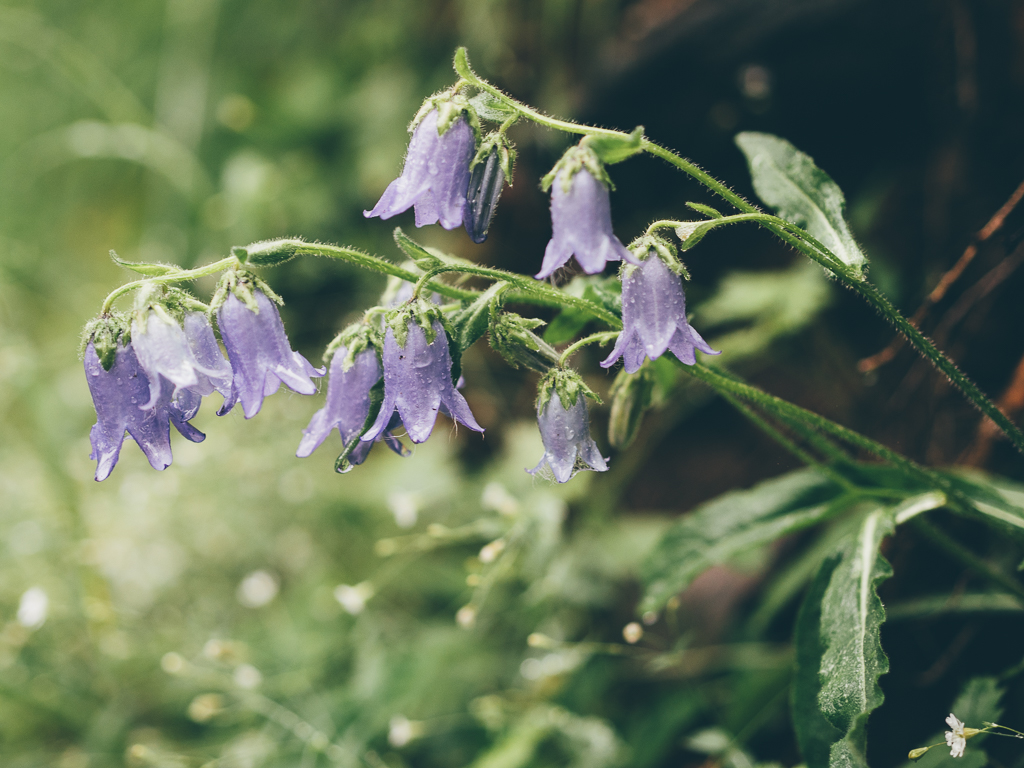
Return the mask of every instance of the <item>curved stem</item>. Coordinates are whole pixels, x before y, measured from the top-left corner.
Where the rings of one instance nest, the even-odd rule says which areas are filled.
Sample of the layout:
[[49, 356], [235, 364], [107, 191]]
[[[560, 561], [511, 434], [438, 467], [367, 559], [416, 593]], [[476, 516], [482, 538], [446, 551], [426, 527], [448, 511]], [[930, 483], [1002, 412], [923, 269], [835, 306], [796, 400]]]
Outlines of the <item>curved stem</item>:
[[558, 363], [559, 367], [563, 367], [571, 355], [584, 346], [594, 343], [599, 343], [604, 344], [619, 336], [616, 330], [611, 332], [602, 332], [596, 333], [578, 340], [565, 349], [560, 355]]
[[619, 131], [581, 125], [571, 122], [549, 117], [509, 96], [475, 74], [469, 65], [467, 52], [464, 47], [459, 47], [456, 52], [453, 64], [455, 70], [459, 76], [475, 87], [490, 94], [515, 110], [522, 115], [541, 125], [570, 133], [582, 135], [591, 135], [614, 136], [628, 139], [629, 134]]
[[419, 298], [421, 293], [425, 286], [431, 282], [434, 277], [447, 272], [460, 271], [459, 267], [445, 265], [439, 267], [433, 268], [422, 275], [415, 283], [412, 293], [412, 299]]
[[240, 266], [238, 259], [233, 255], [207, 265], [189, 270], [181, 270], [165, 275], [145, 278], [127, 283], [117, 288], [107, 296], [102, 305], [101, 314], [109, 314], [114, 301], [121, 296], [133, 290], [150, 285], [164, 285], [195, 280], [205, 276], [211, 275], [233, 266]]

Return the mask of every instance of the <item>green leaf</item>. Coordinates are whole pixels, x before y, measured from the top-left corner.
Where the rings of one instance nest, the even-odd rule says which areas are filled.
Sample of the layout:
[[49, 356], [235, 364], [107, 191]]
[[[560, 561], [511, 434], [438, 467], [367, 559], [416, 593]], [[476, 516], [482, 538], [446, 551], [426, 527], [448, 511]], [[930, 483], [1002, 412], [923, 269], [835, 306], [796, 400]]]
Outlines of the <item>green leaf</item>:
[[696, 211], [704, 214], [712, 218], [723, 218], [723, 215], [716, 209], [710, 206], [694, 202], [687, 202], [686, 206]]
[[830, 765], [834, 768], [866, 765], [866, 727], [869, 714], [881, 704], [884, 698], [877, 679], [888, 671], [888, 661], [880, 644], [880, 627], [885, 618], [884, 609], [876, 591], [877, 585], [892, 574], [892, 569], [878, 550], [882, 539], [893, 531], [891, 512], [883, 509], [876, 509], [865, 516], [858, 530], [844, 544], [841, 561], [836, 565], [821, 601], [820, 638], [824, 648], [819, 671], [822, 683], [818, 696], [818, 704], [823, 715], [843, 736], [830, 749]]
[[707, 569], [789, 533], [812, 526], [842, 511], [848, 502], [837, 486], [810, 469], [802, 469], [762, 483], [749, 490], [727, 493], [699, 507], [667, 531], [658, 545], [641, 566], [641, 575], [646, 588], [640, 607], [642, 612], [659, 610], [665, 603]]
[[469, 104], [474, 108], [480, 117], [493, 122], [503, 122], [510, 117], [518, 113], [516, 110], [501, 100], [489, 93], [481, 91], [469, 100]]
[[1024, 504], [1024, 493], [1017, 486], [1004, 480], [999, 481], [980, 472], [960, 473], [942, 472], [956, 488], [969, 497], [974, 507], [982, 516], [984, 521], [999, 531], [1019, 538], [1024, 537], [1024, 508], [1019, 505]]
[[490, 321], [491, 305], [502, 290], [508, 287], [503, 283], [495, 283], [468, 306], [451, 316], [451, 323], [453, 331], [453, 339], [457, 347], [453, 352], [453, 357], [456, 353], [459, 357], [486, 333]]
[[637, 126], [629, 135], [589, 135], [583, 139], [581, 143], [593, 150], [604, 164], [614, 164], [625, 160], [641, 151], [644, 130], [642, 126]]
[[175, 265], [170, 265], [155, 263], [149, 263], [133, 262], [121, 259], [112, 249], [109, 253], [111, 259], [117, 264], [122, 267], [143, 275], [150, 276], [161, 276], [181, 271], [181, 268]]
[[745, 132], [737, 135], [735, 141], [747, 158], [755, 191], [765, 203], [775, 209], [779, 216], [801, 227], [828, 248], [857, 276], [862, 276], [867, 260], [857, 244], [844, 217], [845, 199], [838, 185], [806, 155], [781, 138], [765, 133]]
[[553, 345], [562, 344], [575, 338], [592, 319], [591, 315], [575, 309], [566, 309], [561, 312], [548, 324], [543, 333], [543, 340]]
[[826, 719], [819, 707], [818, 698], [821, 687], [819, 672], [824, 649], [821, 639], [821, 604], [834, 572], [840, 561], [839, 554], [833, 554], [824, 560], [810, 586], [799, 611], [795, 628], [796, 668], [791, 691], [791, 712], [798, 743], [807, 768], [828, 768], [831, 746], [842, 737], [842, 733]]

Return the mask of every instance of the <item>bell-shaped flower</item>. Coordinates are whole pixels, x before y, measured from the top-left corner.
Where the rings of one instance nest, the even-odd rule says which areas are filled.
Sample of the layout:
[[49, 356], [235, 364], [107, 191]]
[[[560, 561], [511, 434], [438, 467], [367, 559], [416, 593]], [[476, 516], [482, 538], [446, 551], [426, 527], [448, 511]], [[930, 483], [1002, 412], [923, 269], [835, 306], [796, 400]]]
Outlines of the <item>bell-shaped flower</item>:
[[184, 389], [176, 397], [171, 397], [172, 384], [165, 379], [162, 389], [164, 393], [148, 410], [140, 407], [151, 401], [151, 382], [140, 364], [132, 344], [118, 344], [110, 369], [105, 371], [91, 340], [85, 351], [84, 364], [88, 384], [97, 415], [97, 421], [90, 433], [92, 452], [90, 458], [97, 461], [96, 480], [101, 481], [108, 477], [116, 464], [126, 432], [141, 448], [154, 469], [162, 470], [171, 464], [170, 425], [174, 425], [182, 435], [194, 442], [201, 442], [206, 436], [187, 422], [197, 414], [201, 400], [200, 396]]
[[460, 113], [452, 122], [439, 121], [439, 112], [435, 107], [414, 128], [401, 175], [389, 185], [373, 209], [363, 213], [367, 217], [378, 216], [384, 220], [406, 211], [412, 205], [415, 209], [415, 225], [419, 227], [440, 222], [445, 229], [455, 229], [463, 224], [470, 173], [469, 166], [476, 150], [476, 136], [466, 116]]
[[632, 374], [638, 370], [646, 357], [654, 360], [670, 350], [681, 362], [692, 365], [696, 362], [695, 349], [711, 355], [721, 354], [709, 346], [699, 334], [687, 321], [685, 301], [681, 277], [670, 268], [652, 247], [639, 266], [628, 265], [623, 269], [622, 286], [622, 310], [623, 328], [610, 355], [600, 364], [606, 368], [611, 367], [621, 356], [626, 371]]
[[607, 177], [599, 161], [590, 149], [578, 146], [570, 149], [545, 179], [544, 184], [551, 184], [551, 200], [552, 236], [546, 248], [541, 270], [536, 276], [537, 280], [547, 278], [566, 263], [573, 254], [585, 273], [592, 274], [601, 272], [609, 261], [627, 260], [635, 263], [635, 258], [613, 233]]
[[446, 334], [437, 308], [422, 299], [396, 311], [388, 324], [383, 348], [384, 398], [377, 419], [361, 440], [370, 441], [382, 435], [391, 425], [393, 415], [396, 411], [413, 443], [422, 443], [430, 436], [439, 411], [475, 431], [484, 432], [476, 421], [465, 399], [452, 383], [452, 363]]
[[[246, 418], [251, 418], [259, 412], [264, 398], [274, 393], [282, 383], [298, 394], [311, 395], [318, 390], [311, 377], [324, 375], [325, 369], [316, 369], [300, 354], [292, 350], [276, 306], [259, 287], [251, 286], [251, 278], [235, 276], [229, 278], [236, 287], [227, 289], [226, 294], [216, 311], [219, 326], [233, 373], [231, 396], [226, 399], [218, 414], [224, 415], [240, 400]], [[251, 298], [252, 306], [248, 305], [244, 298]], [[236, 295], [236, 291], [242, 294], [243, 300]]]
[[608, 469], [607, 462], [590, 434], [588, 409], [586, 403], [588, 389], [575, 373], [556, 369], [542, 380], [538, 402], [538, 423], [545, 452], [537, 466], [527, 472], [531, 474], [551, 475], [557, 483], [567, 482], [578, 470], [604, 471]]
[[[325, 406], [314, 414], [304, 433], [296, 454], [300, 458], [307, 457], [322, 444], [332, 430], [336, 428], [341, 436], [343, 447], [348, 447], [351, 441], [358, 439], [366, 427], [373, 400], [371, 392], [382, 377], [382, 371], [375, 349], [369, 346], [350, 356], [348, 347], [340, 345], [333, 353], [330, 364], [327, 394]], [[361, 441], [352, 450], [348, 457], [348, 463], [355, 465], [363, 463], [374, 443]], [[408, 450], [391, 434], [390, 425], [377, 440], [381, 439], [399, 455], [408, 455]], [[401, 427], [401, 422], [397, 420], [393, 427]]]
[[132, 344], [140, 364], [151, 383], [149, 402], [140, 407], [153, 408], [164, 396], [164, 383], [169, 383], [173, 391], [166, 395], [171, 396], [185, 389], [204, 397], [218, 390], [226, 399], [230, 394], [232, 375], [230, 365], [221, 353], [205, 313], [194, 311], [186, 312], [183, 329], [163, 307], [151, 307], [138, 312], [132, 324]]

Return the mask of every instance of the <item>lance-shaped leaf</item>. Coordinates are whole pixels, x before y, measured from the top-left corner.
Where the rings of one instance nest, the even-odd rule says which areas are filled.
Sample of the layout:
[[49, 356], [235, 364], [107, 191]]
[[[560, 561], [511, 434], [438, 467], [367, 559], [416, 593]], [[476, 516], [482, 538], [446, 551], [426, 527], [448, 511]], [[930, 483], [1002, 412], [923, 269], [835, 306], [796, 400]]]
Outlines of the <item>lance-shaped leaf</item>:
[[876, 509], [865, 516], [859, 528], [843, 547], [842, 559], [835, 567], [821, 601], [820, 620], [820, 640], [824, 648], [819, 671], [822, 685], [817, 697], [821, 712], [843, 737], [831, 746], [829, 763], [832, 768], [846, 768], [850, 766], [866, 766], [866, 727], [869, 714], [885, 699], [877, 679], [888, 671], [888, 661], [880, 644], [880, 628], [885, 616], [884, 609], [876, 591], [878, 584], [892, 575], [892, 569], [878, 550], [882, 539], [893, 531], [891, 511]]
[[765, 203], [775, 209], [779, 216], [801, 227], [830, 250], [858, 277], [862, 277], [867, 260], [854, 238], [844, 217], [845, 199], [838, 185], [806, 155], [781, 138], [768, 134], [751, 132], [737, 134], [735, 141], [747, 158], [755, 191]]
[[712, 566], [726, 562], [737, 555], [770, 542], [784, 535], [816, 524], [847, 508], [847, 501], [839, 487], [812, 470], [802, 469], [762, 483], [749, 490], [727, 493], [701, 506], [670, 528], [640, 568], [646, 588], [640, 607], [642, 612], [659, 610], [671, 597], [686, 587], [698, 576]]
[[120, 258], [113, 249], [109, 251], [110, 259], [122, 267], [143, 275], [150, 276], [160, 276], [182, 271], [179, 266], [155, 263], [132, 262]]

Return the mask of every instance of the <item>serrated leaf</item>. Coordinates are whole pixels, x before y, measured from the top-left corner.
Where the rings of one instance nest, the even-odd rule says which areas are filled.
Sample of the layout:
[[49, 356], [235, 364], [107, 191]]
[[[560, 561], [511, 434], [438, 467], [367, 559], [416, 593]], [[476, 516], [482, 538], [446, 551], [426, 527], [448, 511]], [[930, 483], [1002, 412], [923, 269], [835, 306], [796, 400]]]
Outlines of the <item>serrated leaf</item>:
[[821, 687], [819, 672], [824, 649], [821, 639], [821, 604], [834, 572], [841, 559], [839, 555], [833, 554], [823, 561], [802, 602], [795, 626], [796, 668], [791, 691], [791, 712], [798, 743], [807, 768], [828, 768], [831, 746], [842, 737], [842, 733], [823, 716], [818, 704], [818, 697]]
[[800, 226], [829, 249], [857, 276], [862, 276], [867, 260], [854, 238], [844, 217], [845, 199], [838, 185], [805, 154], [783, 139], [769, 134], [752, 132], [737, 134], [735, 141], [747, 158], [755, 191], [764, 202], [776, 210], [778, 216]]
[[749, 490], [727, 493], [699, 507], [667, 531], [658, 545], [641, 566], [642, 579], [646, 588], [640, 611], [657, 611], [673, 596], [690, 584], [695, 578], [709, 568], [789, 533], [817, 524], [846, 508], [839, 488], [811, 469], [802, 469], [762, 483]]
[[830, 765], [837, 768], [866, 765], [866, 726], [869, 714], [882, 703], [884, 697], [877, 680], [888, 671], [888, 660], [881, 647], [880, 629], [885, 617], [884, 609], [876, 591], [879, 583], [892, 575], [892, 569], [879, 551], [880, 542], [894, 530], [889, 510], [876, 509], [865, 516], [859, 528], [843, 547], [842, 558], [833, 571], [821, 602], [821, 638], [824, 648], [820, 665], [821, 687], [817, 698], [822, 715], [843, 735], [830, 749]]
[[122, 259], [112, 250], [109, 253], [111, 259], [120, 266], [142, 275], [149, 276], [161, 276], [181, 271], [179, 266], [154, 263], [133, 262]]

